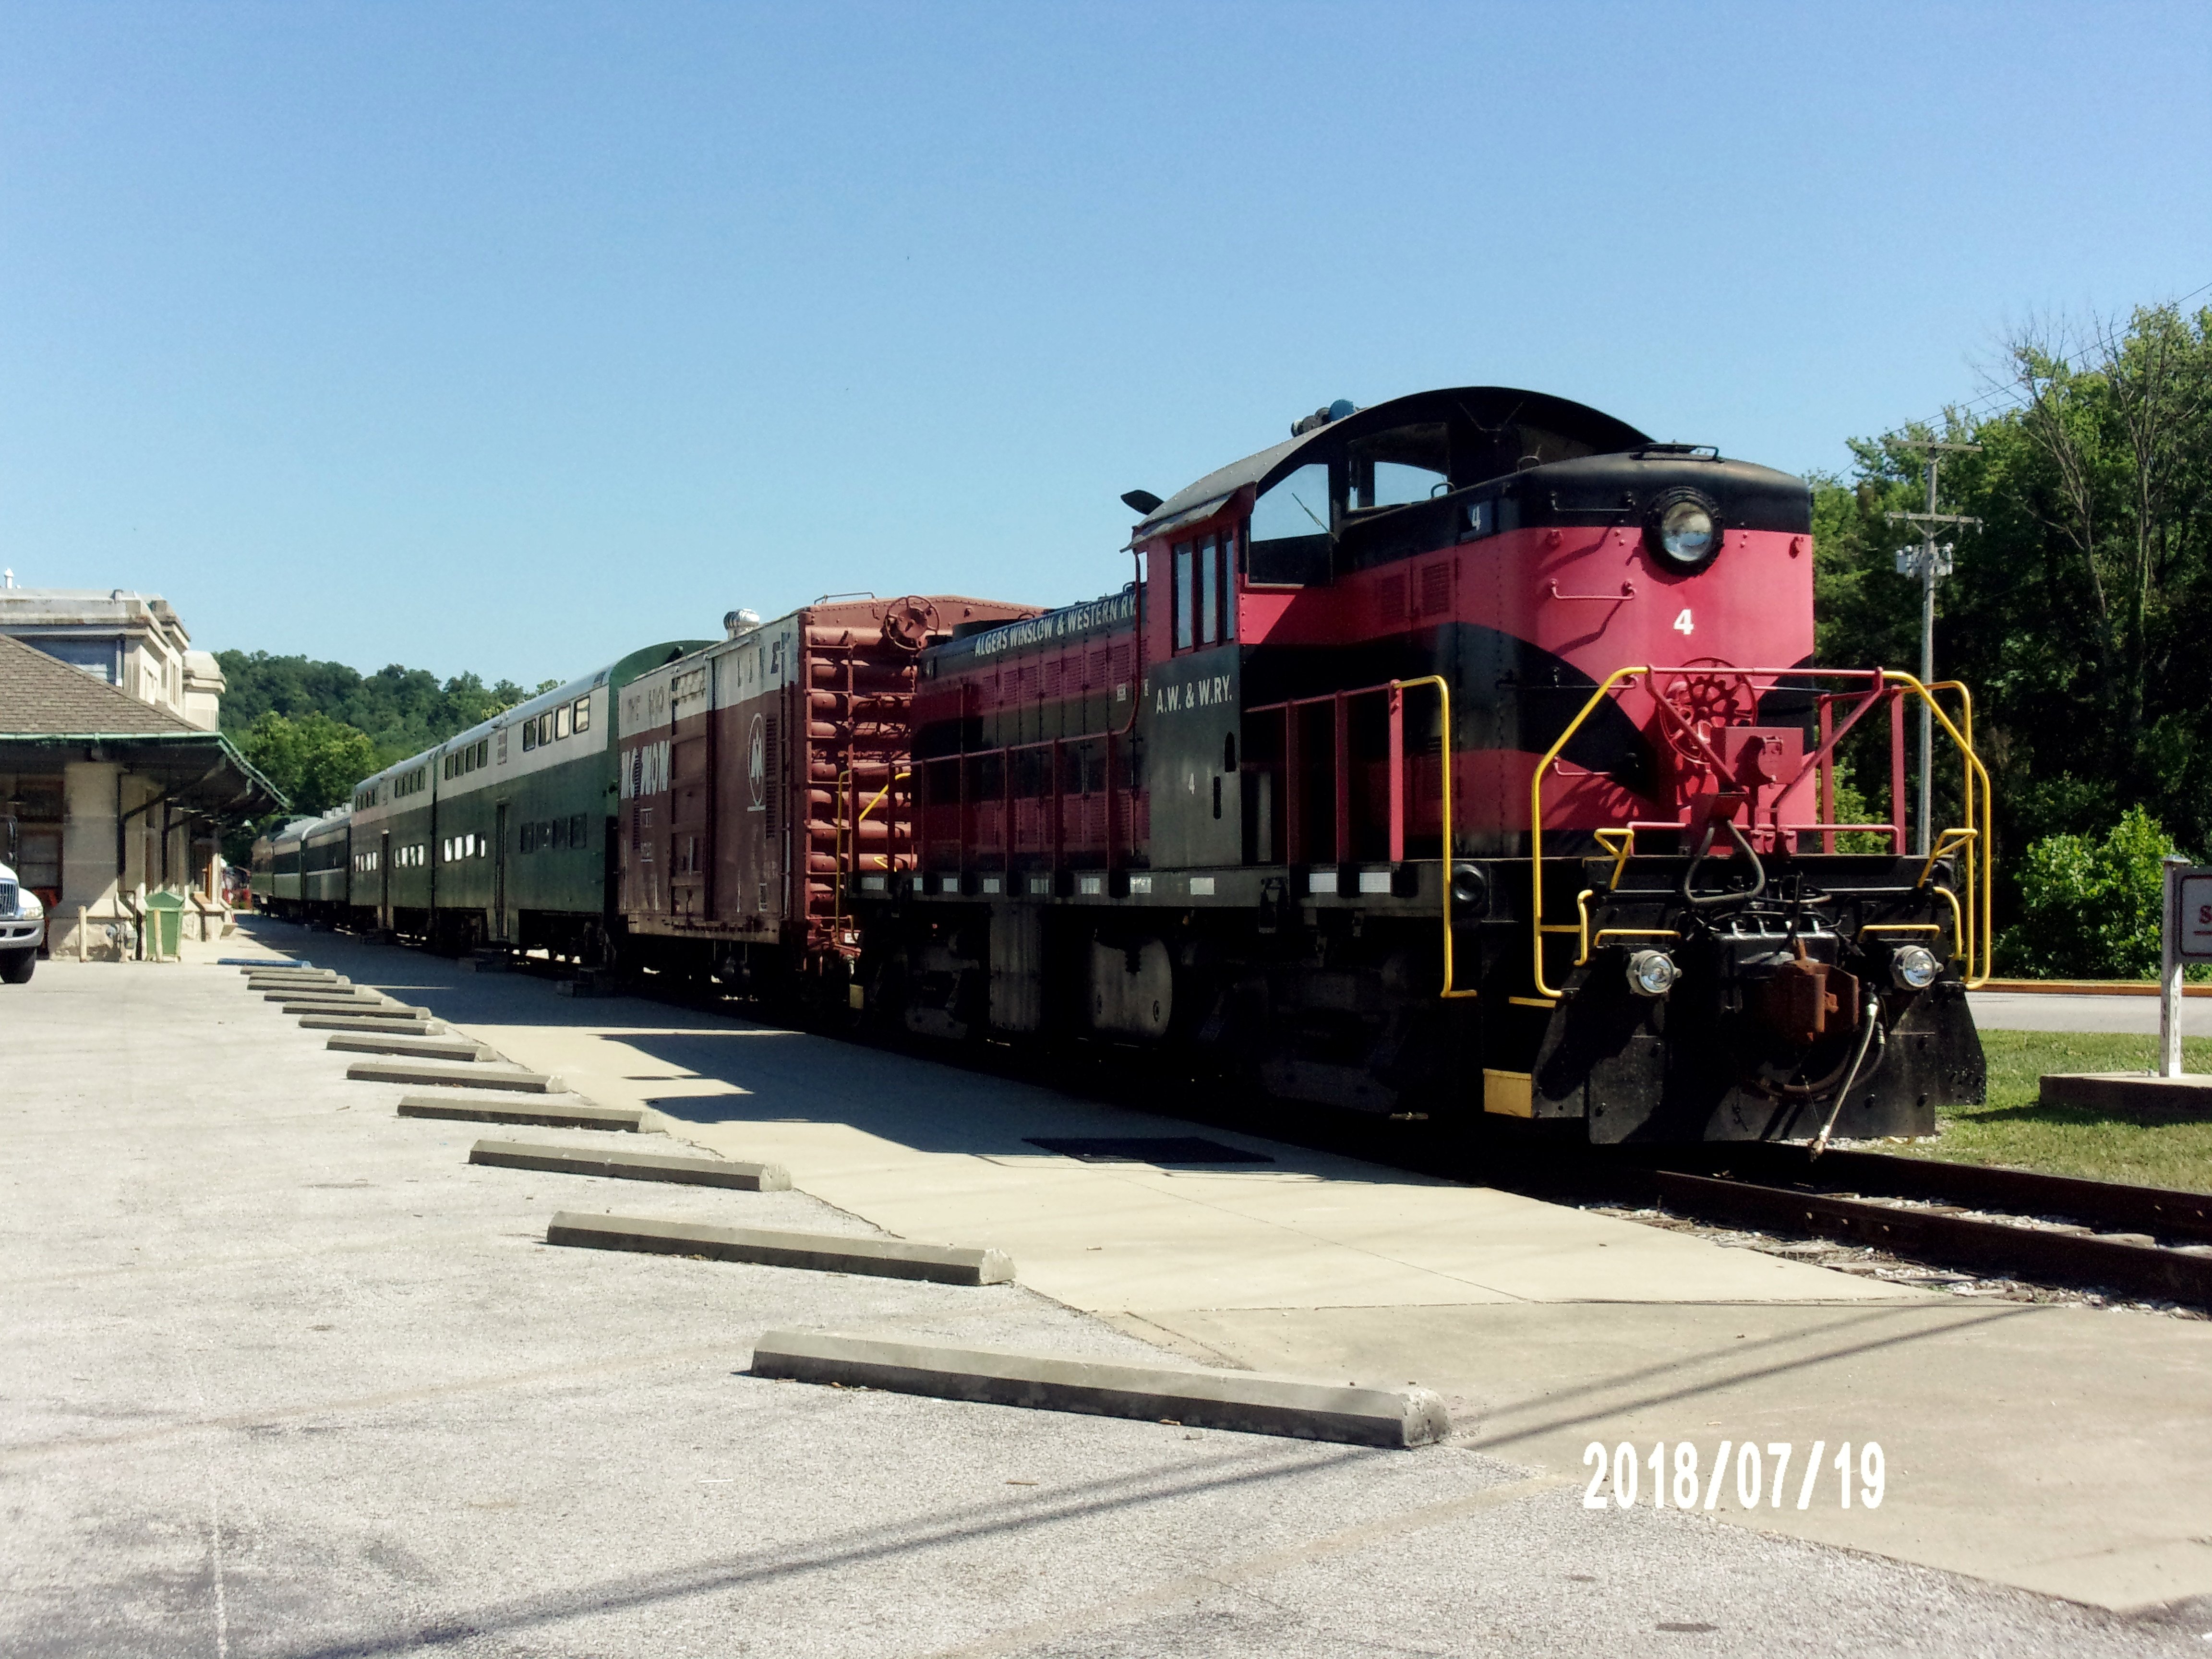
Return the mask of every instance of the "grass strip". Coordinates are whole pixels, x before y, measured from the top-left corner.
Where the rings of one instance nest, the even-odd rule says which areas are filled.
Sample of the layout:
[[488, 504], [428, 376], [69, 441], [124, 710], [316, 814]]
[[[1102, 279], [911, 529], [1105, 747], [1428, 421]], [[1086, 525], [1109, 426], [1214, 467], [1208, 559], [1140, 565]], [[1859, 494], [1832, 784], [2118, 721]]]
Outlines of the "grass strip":
[[[1988, 1066], [1988, 1100], [1983, 1106], [1940, 1109], [1937, 1139], [1896, 1148], [1907, 1154], [2191, 1191], [2212, 1192], [2212, 1122], [2150, 1124], [2087, 1108], [2041, 1106], [2038, 1099], [2041, 1076], [2061, 1072], [2149, 1071], [2155, 1067], [2157, 1039], [2152, 1035], [1986, 1030], [1980, 1033]], [[2212, 1072], [2212, 1038], [2184, 1038], [2184, 1067], [2189, 1072]]]

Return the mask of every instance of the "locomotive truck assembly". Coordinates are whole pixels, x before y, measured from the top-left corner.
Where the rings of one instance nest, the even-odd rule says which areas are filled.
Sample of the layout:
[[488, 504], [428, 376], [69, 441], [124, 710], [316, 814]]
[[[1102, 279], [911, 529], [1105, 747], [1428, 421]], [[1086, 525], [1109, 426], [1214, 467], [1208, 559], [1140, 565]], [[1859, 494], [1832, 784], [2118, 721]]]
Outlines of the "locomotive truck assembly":
[[[1371, 1113], [1522, 1119], [1601, 1142], [1806, 1139], [1932, 1133], [1936, 1106], [1981, 1099], [1984, 1064], [1965, 994], [1990, 971], [1990, 795], [1965, 690], [1887, 669], [1814, 665], [1810, 497], [1799, 478], [1645, 434], [1583, 404], [1510, 388], [1467, 386], [1316, 411], [1280, 442], [1162, 499], [1133, 490], [1132, 580], [1099, 600], [1054, 611], [949, 596], [830, 598], [772, 622], [731, 612], [721, 640], [652, 645], [363, 781], [349, 806], [256, 843], [253, 890], [264, 908], [462, 949], [544, 952], [579, 965], [704, 977], [811, 1013], [945, 1042], [1135, 1045], [1291, 1098]], [[1948, 740], [1946, 823], [1908, 824], [1906, 713], [1920, 704]], [[1839, 822], [1845, 747], [1862, 774], [1887, 762], [1889, 808], [1879, 821]]]

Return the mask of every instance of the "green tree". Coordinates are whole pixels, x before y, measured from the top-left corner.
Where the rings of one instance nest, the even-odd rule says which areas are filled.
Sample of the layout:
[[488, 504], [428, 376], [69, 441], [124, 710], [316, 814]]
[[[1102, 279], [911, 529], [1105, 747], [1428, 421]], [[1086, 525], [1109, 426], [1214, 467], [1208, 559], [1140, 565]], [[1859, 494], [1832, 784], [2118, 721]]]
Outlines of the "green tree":
[[286, 794], [295, 815], [319, 815], [346, 801], [356, 784], [379, 768], [376, 748], [366, 733], [315, 711], [295, 720], [270, 711], [257, 719], [239, 745], [246, 757]]
[[[2011, 405], [1977, 416], [1954, 410], [1934, 425], [1853, 444], [1851, 476], [1814, 479], [1819, 647], [1822, 661], [1840, 665], [1914, 664], [1918, 657], [1917, 583], [1895, 574], [1891, 553], [1911, 537], [1887, 514], [1924, 506], [1925, 455], [1906, 440], [1935, 437], [1980, 443], [1980, 453], [1944, 457], [1942, 510], [1979, 516], [1984, 527], [1956, 538], [1955, 574], [1938, 588], [1937, 673], [1973, 688], [1977, 745], [1994, 777], [2000, 915], [2018, 915], [2026, 899], [2021, 850], [2058, 836], [2101, 837], [2128, 807], [2139, 806], [2193, 846], [2212, 839], [2212, 659], [2203, 636], [2212, 611], [2212, 313], [2151, 307], [2091, 332], [2086, 347], [2045, 331], [2024, 331], [2008, 343], [1999, 390], [2013, 393]], [[1867, 745], [1851, 755], [1878, 810], [1887, 805], [1886, 763]], [[1948, 769], [1937, 772], [1938, 800], [1957, 798]]]

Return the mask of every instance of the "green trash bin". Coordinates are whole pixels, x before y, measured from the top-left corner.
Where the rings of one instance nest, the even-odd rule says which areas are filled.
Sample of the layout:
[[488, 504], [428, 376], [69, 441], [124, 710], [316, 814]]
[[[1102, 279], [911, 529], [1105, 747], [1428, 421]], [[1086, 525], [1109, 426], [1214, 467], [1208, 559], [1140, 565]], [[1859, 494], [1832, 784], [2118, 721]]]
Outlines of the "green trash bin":
[[179, 950], [182, 931], [182, 915], [186, 902], [182, 896], [164, 890], [150, 893], [146, 899], [147, 922], [154, 940], [158, 942], [159, 953], [165, 960], [176, 960]]

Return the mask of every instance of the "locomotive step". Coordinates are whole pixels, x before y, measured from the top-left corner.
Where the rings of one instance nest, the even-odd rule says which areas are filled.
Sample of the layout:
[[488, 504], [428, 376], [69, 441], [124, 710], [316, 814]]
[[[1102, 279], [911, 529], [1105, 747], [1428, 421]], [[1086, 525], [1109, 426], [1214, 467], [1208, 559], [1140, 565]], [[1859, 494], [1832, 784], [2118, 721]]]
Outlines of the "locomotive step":
[[448, 1095], [410, 1095], [403, 1097], [397, 1109], [398, 1116], [489, 1122], [518, 1126], [578, 1128], [641, 1133], [643, 1115], [641, 1109], [599, 1107], [574, 1098], [565, 1101], [524, 1101], [514, 1098], [482, 1098], [458, 1093]]
[[994, 1249], [917, 1243], [903, 1240], [831, 1234], [717, 1226], [653, 1218], [558, 1212], [548, 1227], [547, 1243], [664, 1254], [824, 1272], [855, 1273], [975, 1286], [1012, 1281], [1014, 1267], [1007, 1255]]
[[789, 1190], [791, 1183], [787, 1171], [781, 1165], [730, 1161], [716, 1158], [586, 1149], [553, 1144], [484, 1139], [474, 1144], [468, 1162], [478, 1165], [763, 1191]]
[[302, 1029], [423, 1036], [441, 1035], [448, 1029], [441, 1020], [379, 1013], [371, 1014], [311, 1013], [300, 1018], [299, 1023]]
[[350, 1080], [429, 1085], [448, 1085], [535, 1094], [566, 1093], [565, 1086], [557, 1076], [484, 1064], [389, 1058], [359, 1060], [348, 1066], [347, 1076]]
[[326, 1042], [327, 1049], [374, 1054], [401, 1055], [429, 1060], [446, 1060], [474, 1063], [497, 1061], [501, 1058], [489, 1047], [465, 1037], [431, 1036], [404, 1036], [365, 1033], [332, 1036]]
[[963, 1348], [825, 1332], [786, 1330], [764, 1333], [756, 1344], [750, 1375], [887, 1390], [945, 1399], [1176, 1423], [1188, 1426], [1396, 1449], [1432, 1443], [1451, 1431], [1448, 1412], [1441, 1397], [1424, 1388], [1386, 1389], [1334, 1384], [1261, 1372], [1133, 1364], [992, 1347]]

